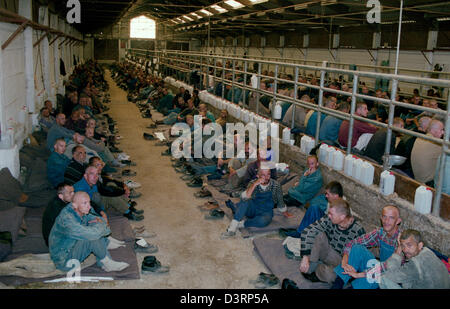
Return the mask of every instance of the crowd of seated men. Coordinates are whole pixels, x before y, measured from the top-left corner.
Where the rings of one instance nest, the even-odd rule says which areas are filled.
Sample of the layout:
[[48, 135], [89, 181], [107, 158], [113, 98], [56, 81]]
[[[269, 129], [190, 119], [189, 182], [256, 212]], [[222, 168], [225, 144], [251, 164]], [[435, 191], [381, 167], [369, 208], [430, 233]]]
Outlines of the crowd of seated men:
[[[345, 199], [342, 185], [337, 180], [324, 185], [317, 156], [312, 154], [307, 157], [306, 168], [300, 175], [300, 179], [283, 195], [273, 160], [274, 156], [270, 136], [259, 147], [251, 143], [247, 136], [233, 135], [232, 141], [236, 145], [243, 141], [245, 146], [241, 153], [236, 152], [229, 158], [225, 152], [220, 152], [212, 158], [195, 158], [193, 140], [189, 143], [180, 143], [173, 147], [176, 136], [172, 136], [166, 125], [188, 124], [193, 137], [195, 133], [194, 116], [202, 115], [202, 121], [196, 130], [203, 129], [214, 121], [224, 123], [228, 121], [226, 111], [221, 111], [218, 120], [208, 117], [207, 105], [202, 103], [195, 105], [184, 87], [175, 96], [161, 80], [154, 79], [151, 92], [138, 104], [162, 113], [165, 117], [163, 121], [153, 121], [149, 127], [168, 131], [166, 144], [169, 148], [161, 154], [171, 156], [174, 150], [187, 150], [190, 157], [172, 158], [173, 166], [177, 172], [184, 174], [181, 178], [186, 181], [189, 187], [201, 188], [195, 197], [210, 197], [211, 195], [204, 181], [222, 180], [217, 187], [221, 192], [240, 199], [239, 203], [234, 203], [230, 200], [226, 201], [226, 206], [231, 209], [233, 216], [229, 226], [222, 234], [221, 239], [235, 238], [238, 229], [250, 227], [259, 228], [270, 224], [276, 211], [287, 218], [292, 218], [292, 214], [288, 211], [288, 207], [307, 207], [306, 214], [299, 223], [299, 228], [292, 230], [280, 229], [279, 234], [287, 240], [299, 243], [298, 252], [292, 252], [285, 245], [286, 257], [300, 260], [299, 270], [307, 280], [314, 282], [327, 282], [333, 288], [448, 288], [450, 284], [447, 270], [435, 251], [425, 247], [420, 232], [413, 230], [403, 230], [400, 226], [401, 221], [400, 212], [397, 207], [389, 205], [383, 208], [381, 215], [382, 226], [368, 233], [364, 229], [361, 222], [353, 215], [350, 205]], [[376, 282], [365, 279], [374, 270], [368, 267], [367, 261], [376, 258], [381, 262], [379, 269], [381, 280]], [[211, 210], [209, 218], [223, 217], [217, 203], [207, 202], [203, 207], [207, 210]], [[333, 143], [338, 141], [341, 124], [328, 120], [330, 128], [335, 128]], [[324, 97], [324, 105], [334, 110], [338, 101], [334, 96]], [[357, 109], [360, 116], [367, 117], [367, 105], [361, 101]], [[345, 112], [350, 109], [346, 99], [338, 109]], [[375, 255], [368, 249], [379, 248], [379, 253]], [[302, 94], [303, 100], [310, 100], [309, 94]], [[224, 137], [216, 142], [225, 143], [229, 141]], [[403, 125], [404, 121], [400, 118], [396, 118], [398, 123]], [[313, 117], [317, 120], [317, 115], [310, 113], [309, 118]], [[205, 135], [202, 142], [213, 136]], [[319, 194], [323, 186], [326, 194]]]

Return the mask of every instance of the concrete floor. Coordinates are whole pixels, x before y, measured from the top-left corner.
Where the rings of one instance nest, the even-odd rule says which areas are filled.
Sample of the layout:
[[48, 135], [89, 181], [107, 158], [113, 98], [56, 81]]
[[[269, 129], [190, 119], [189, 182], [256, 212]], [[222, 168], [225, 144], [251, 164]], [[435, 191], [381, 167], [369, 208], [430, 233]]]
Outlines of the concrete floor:
[[[109, 114], [118, 122], [119, 134], [124, 137], [119, 146], [125, 152], [130, 155], [132, 160], [138, 165], [131, 168], [137, 172], [137, 176], [128, 178], [143, 184], [138, 190], [144, 194], [136, 200], [139, 208], [145, 210], [145, 220], [131, 224], [137, 226], [144, 225], [147, 230], [158, 233], [156, 237], [147, 239], [147, 241], [158, 246], [160, 251], [154, 255], [165, 265], [170, 265], [171, 269], [168, 274], [141, 275], [141, 280], [127, 280], [85, 285], [93, 288], [120, 288], [205, 289], [254, 288], [248, 281], [256, 278], [260, 271], [268, 272], [266, 268], [254, 253], [251, 239], [244, 239], [238, 235], [233, 239], [220, 240], [220, 234], [227, 229], [230, 220], [225, 217], [223, 220], [211, 221], [203, 219], [206, 212], [202, 212], [196, 207], [204, 203], [206, 199], [195, 198], [193, 194], [200, 189], [187, 187], [184, 181], [180, 180], [180, 175], [174, 171], [170, 157], [160, 155], [167, 147], [156, 146], [156, 141], [145, 141], [142, 133], [152, 131], [145, 128], [149, 123], [149, 119], [141, 118], [138, 107], [126, 100], [126, 92], [117, 87], [107, 70], [106, 78], [110, 86], [111, 101]], [[139, 267], [146, 254], [138, 253], [138, 261]], [[155, 112], [153, 116], [155, 120], [162, 119], [162, 115]]]

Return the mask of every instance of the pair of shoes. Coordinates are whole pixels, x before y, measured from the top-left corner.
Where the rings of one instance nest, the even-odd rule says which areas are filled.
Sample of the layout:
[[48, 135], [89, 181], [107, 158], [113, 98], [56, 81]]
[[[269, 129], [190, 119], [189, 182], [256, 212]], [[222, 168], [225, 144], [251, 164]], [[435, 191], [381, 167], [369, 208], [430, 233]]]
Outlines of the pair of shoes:
[[137, 174], [136, 172], [129, 169], [126, 169], [122, 171], [122, 176], [136, 176]]
[[198, 192], [194, 193], [194, 196], [199, 198], [203, 198], [208, 197], [213, 195], [208, 191], [202, 189]]
[[203, 186], [203, 182], [201, 178], [195, 177], [191, 182], [187, 183], [187, 186], [195, 188], [198, 188]]
[[299, 289], [296, 283], [293, 281], [287, 278], [285, 278], [282, 282], [281, 290], [282, 289]]
[[131, 189], [130, 192], [129, 198], [139, 198], [142, 194], [142, 193], [135, 191], [137, 190]]
[[150, 273], [165, 273], [169, 272], [170, 268], [169, 266], [165, 266], [161, 265], [161, 262], [157, 260], [155, 256], [145, 256], [141, 266], [141, 271], [143, 274]]
[[188, 175], [183, 175], [179, 177], [181, 178], [179, 179], [181, 179], [185, 181], [192, 181], [195, 177], [196, 176]]
[[145, 140], [154, 140], [156, 139], [155, 136], [151, 135], [153, 134], [143, 133], [143, 136]]
[[321, 281], [317, 276], [315, 272], [310, 273], [312, 274], [302, 273], [302, 274], [304, 278], [314, 283], [317, 282], [321, 282]]
[[138, 165], [136, 163], [131, 161], [132, 160], [121, 160], [121, 163], [129, 166], [134, 166]]
[[144, 253], [155, 253], [159, 250], [157, 246], [152, 244], [147, 243], [143, 238], [141, 238], [135, 240], [134, 248], [135, 252]]
[[222, 210], [217, 209], [213, 209], [211, 210], [210, 210], [209, 214], [205, 215], [205, 217], [204, 218], [208, 220], [216, 220], [221, 219], [223, 218], [225, 214]]
[[296, 231], [296, 229], [290, 229], [284, 228], [280, 228], [278, 232], [279, 232], [279, 235], [283, 238], [287, 238], [285, 237], [291, 236], [292, 238], [293, 233], [297, 232]]
[[133, 189], [141, 187], [141, 184], [137, 182], [131, 181], [133, 180], [126, 180], [125, 182], [124, 180], [124, 184], [128, 186], [129, 188]]
[[129, 213], [122, 215], [132, 221], [140, 221], [144, 219], [144, 216], [135, 214], [134, 213], [130, 211]]
[[250, 280], [249, 282], [255, 285], [256, 288], [263, 289], [272, 287], [276, 285], [280, 282], [278, 278], [273, 274], [269, 274], [261, 272], [256, 280]]
[[120, 160], [129, 160], [130, 158], [130, 156], [122, 152], [118, 154], [117, 159]]

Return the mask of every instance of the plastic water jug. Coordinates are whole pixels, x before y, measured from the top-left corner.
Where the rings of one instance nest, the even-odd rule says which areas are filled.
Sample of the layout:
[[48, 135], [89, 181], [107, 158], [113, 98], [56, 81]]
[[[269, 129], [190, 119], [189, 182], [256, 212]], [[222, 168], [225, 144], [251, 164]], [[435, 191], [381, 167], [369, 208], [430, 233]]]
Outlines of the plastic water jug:
[[247, 123], [250, 121], [249, 118], [250, 120], [249, 115], [249, 111], [245, 109], [243, 111], [243, 120], [246, 124]]
[[327, 144], [322, 144], [319, 148], [319, 162], [322, 163], [326, 163], [327, 157], [326, 148], [327, 150], [328, 146]]
[[369, 186], [373, 184], [374, 174], [374, 166], [368, 162], [366, 161], [365, 161], [362, 167], [362, 176], [361, 180], [365, 185]]
[[300, 143], [300, 151], [304, 153], [306, 153], [306, 147], [307, 143], [311, 138], [309, 136], [305, 135], [301, 138]]
[[283, 129], [282, 133], [282, 137], [283, 143], [289, 144], [288, 143], [290, 142], [291, 130], [291, 129], [287, 127]]
[[349, 176], [352, 176], [353, 165], [355, 160], [356, 160], [356, 157], [350, 154], [345, 157], [344, 166], [344, 173]]
[[416, 190], [415, 194], [414, 205], [415, 210], [423, 214], [428, 214], [431, 212], [432, 204], [433, 193], [431, 189], [429, 187], [423, 186], [419, 186]]
[[279, 136], [279, 127], [278, 123], [272, 122], [270, 124], [270, 134], [272, 138], [278, 138]]
[[335, 147], [329, 146], [326, 151], [327, 155], [326, 162], [327, 165], [331, 167], [333, 164], [333, 160], [334, 154], [336, 151]]
[[282, 113], [282, 108], [280, 102], [281, 101], [277, 101], [274, 108], [273, 117], [275, 119], [281, 119]]
[[395, 177], [393, 173], [391, 172], [386, 170], [381, 173], [380, 178], [380, 192], [384, 195], [389, 195], [393, 193], [394, 191], [395, 181]]
[[340, 171], [343, 169], [344, 165], [344, 156], [343, 152], [340, 151], [336, 149], [336, 150], [333, 155], [333, 166], [332, 164], [333, 169], [338, 170], [336, 171]]
[[364, 163], [364, 161], [363, 160], [358, 158], [354, 162], [352, 172], [352, 177], [357, 180], [360, 181], [361, 181], [362, 171], [362, 167]]

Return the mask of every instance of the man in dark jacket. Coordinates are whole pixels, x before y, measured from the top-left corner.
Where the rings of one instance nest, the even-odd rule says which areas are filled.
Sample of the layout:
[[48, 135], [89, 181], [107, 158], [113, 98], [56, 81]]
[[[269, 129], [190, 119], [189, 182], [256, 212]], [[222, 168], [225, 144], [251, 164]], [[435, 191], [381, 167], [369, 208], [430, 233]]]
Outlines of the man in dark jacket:
[[70, 163], [67, 167], [64, 176], [64, 181], [70, 185], [72, 185], [82, 179], [87, 166], [86, 161], [86, 151], [84, 147], [79, 145], [72, 149], [72, 159]]

